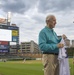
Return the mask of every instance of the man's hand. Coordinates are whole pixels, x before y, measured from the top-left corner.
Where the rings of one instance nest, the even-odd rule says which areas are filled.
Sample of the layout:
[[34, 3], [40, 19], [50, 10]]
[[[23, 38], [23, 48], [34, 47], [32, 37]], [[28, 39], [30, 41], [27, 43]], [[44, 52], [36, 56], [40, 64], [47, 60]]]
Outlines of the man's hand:
[[63, 34], [62, 37], [64, 40], [67, 38], [66, 35]]
[[60, 43], [56, 45], [59, 47], [57, 48], [63, 48], [64, 46], [64, 44]]

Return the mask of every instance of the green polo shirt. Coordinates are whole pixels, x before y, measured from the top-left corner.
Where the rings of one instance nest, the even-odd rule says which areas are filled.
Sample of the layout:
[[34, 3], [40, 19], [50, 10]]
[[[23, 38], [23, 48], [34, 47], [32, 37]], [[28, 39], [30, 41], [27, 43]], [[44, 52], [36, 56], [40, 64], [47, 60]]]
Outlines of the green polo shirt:
[[58, 49], [57, 44], [61, 41], [61, 37], [60, 39], [58, 38], [56, 33], [55, 33], [53, 29], [51, 29], [46, 26], [44, 26], [46, 27], [42, 29], [39, 34], [39, 47], [42, 52], [54, 53], [58, 53], [59, 51], [59, 47]]

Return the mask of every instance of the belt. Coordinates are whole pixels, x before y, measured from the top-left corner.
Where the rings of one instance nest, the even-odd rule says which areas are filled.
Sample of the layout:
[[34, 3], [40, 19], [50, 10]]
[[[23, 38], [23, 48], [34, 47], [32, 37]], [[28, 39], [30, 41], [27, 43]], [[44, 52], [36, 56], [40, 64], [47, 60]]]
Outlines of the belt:
[[43, 54], [49, 54], [58, 55], [58, 53], [55, 53], [43, 52]]

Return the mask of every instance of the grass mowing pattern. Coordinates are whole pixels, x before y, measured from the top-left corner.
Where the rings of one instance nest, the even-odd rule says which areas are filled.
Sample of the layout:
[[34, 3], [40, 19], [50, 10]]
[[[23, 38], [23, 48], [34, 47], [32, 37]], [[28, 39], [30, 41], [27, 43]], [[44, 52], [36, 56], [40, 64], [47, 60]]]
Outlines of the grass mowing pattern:
[[[26, 61], [25, 63], [22, 61], [11, 61], [7, 62], [9, 61], [5, 62], [0, 62], [0, 75], [45, 75], [43, 73], [43, 69], [42, 71], [43, 67], [42, 62], [40, 61], [33, 60], [35, 61], [31, 60], [33, 61], [29, 60], [31, 61]], [[73, 59], [69, 59], [70, 67], [70, 69], [71, 75], [74, 75], [74, 68]]]
[[16, 62], [0, 62], [0, 74], [3, 75], [43, 75], [43, 70], [42, 72], [43, 67], [40, 61], [26, 61], [24, 64], [22, 60], [21, 62], [19, 61]]

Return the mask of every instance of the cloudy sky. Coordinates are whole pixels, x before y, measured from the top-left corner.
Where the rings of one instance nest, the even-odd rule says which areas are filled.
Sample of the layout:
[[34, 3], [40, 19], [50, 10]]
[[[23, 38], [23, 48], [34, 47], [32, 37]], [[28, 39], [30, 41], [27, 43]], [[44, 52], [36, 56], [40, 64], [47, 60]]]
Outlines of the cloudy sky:
[[55, 15], [57, 19], [57, 23], [55, 28], [54, 29], [58, 35], [66, 34], [65, 35], [69, 38], [67, 39], [74, 40], [74, 22], [73, 24], [74, 18], [74, 0], [0, 0], [0, 17], [7, 18], [7, 13], [10, 12], [12, 13], [11, 19], [11, 23], [13, 23], [17, 24], [18, 28], [19, 26], [20, 32], [20, 42], [27, 41], [29, 41], [34, 40], [37, 44], [38, 42], [38, 35], [40, 30], [44, 27], [45, 27], [46, 23], [45, 24], [45, 19], [48, 14], [53, 14]]

